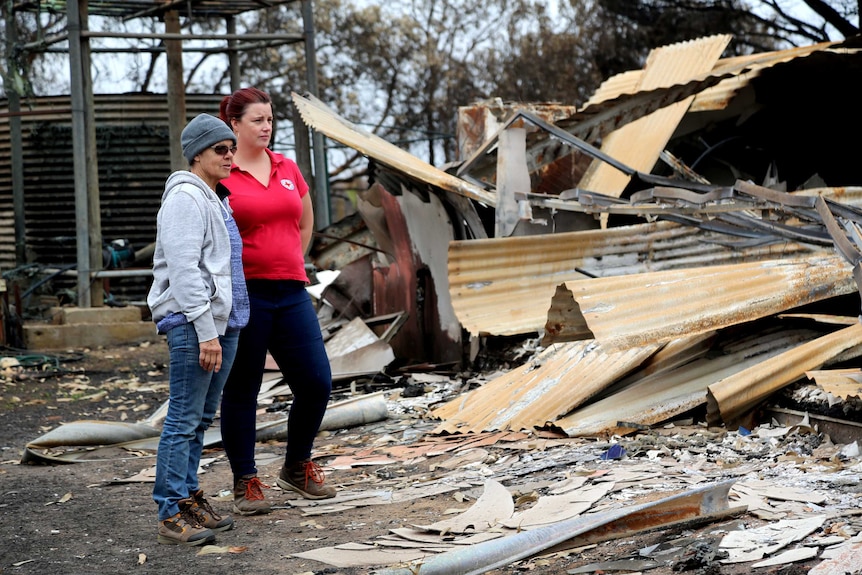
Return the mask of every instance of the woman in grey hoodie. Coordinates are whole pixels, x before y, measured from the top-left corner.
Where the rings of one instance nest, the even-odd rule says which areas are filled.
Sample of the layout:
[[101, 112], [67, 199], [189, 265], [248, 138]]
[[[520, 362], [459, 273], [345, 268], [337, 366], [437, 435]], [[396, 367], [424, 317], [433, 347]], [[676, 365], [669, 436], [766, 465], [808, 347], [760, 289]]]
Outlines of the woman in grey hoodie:
[[153, 497], [158, 506], [158, 543], [202, 546], [215, 540], [214, 532], [232, 529], [233, 518], [217, 514], [206, 499], [197, 479], [205, 432], [213, 422], [224, 385], [234, 360], [240, 330], [248, 322], [249, 306], [241, 260], [242, 244], [228, 199], [229, 192], [219, 181], [229, 175], [237, 138], [224, 122], [208, 114], [200, 114], [187, 125], [181, 135], [183, 154], [190, 164], [189, 170], [176, 171], [167, 179], [157, 219], [157, 232], [153, 263], [153, 283], [146, 299], [159, 333], [165, 334], [170, 354], [170, 388], [168, 409], [158, 446]]

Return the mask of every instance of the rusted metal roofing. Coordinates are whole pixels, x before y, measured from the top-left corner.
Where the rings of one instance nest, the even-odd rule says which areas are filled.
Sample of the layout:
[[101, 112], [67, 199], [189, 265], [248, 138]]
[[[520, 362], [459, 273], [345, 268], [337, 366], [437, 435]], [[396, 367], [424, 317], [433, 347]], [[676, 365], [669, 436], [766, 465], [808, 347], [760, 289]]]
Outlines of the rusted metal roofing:
[[[607, 229], [554, 234], [451, 242], [449, 246], [449, 285], [453, 308], [463, 327], [473, 334], [511, 335], [541, 331], [548, 319], [548, 309], [556, 289], [561, 283], [592, 277], [628, 276], [653, 271], [677, 270], [686, 268], [791, 257], [821, 252], [816, 246], [791, 242], [737, 246], [722, 240], [722, 234], [701, 231], [693, 227], [667, 222], [656, 222]], [[697, 297], [680, 292], [673, 297]], [[635, 277], [620, 281], [638, 282]]]
[[[710, 72], [711, 76], [721, 76], [730, 71], [732, 76], [721, 80], [718, 84], [704, 89], [695, 96], [690, 109], [691, 112], [721, 109], [733, 98], [737, 91], [760, 73], [765, 68], [816, 52], [830, 49], [838, 42], [825, 42], [806, 46], [777, 51], [721, 59], [717, 61]], [[591, 107], [626, 95], [630, 95], [640, 91], [640, 86], [646, 70], [631, 70], [611, 77], [604, 81], [579, 111], [586, 111]]]
[[[574, 137], [589, 142], [596, 142], [623, 126], [666, 107], [693, 97], [690, 112], [700, 112], [724, 109], [740, 89], [749, 85], [763, 70], [822, 53], [843, 54], [851, 57], [858, 52], [858, 46], [851, 40], [840, 42], [831, 42], [787, 50], [721, 60], [706, 73], [683, 78], [674, 84], [646, 89], [636, 89], [644, 74], [643, 70], [630, 71], [607, 81], [589, 103], [572, 116], [555, 121], [554, 125]], [[572, 149], [561, 149], [557, 137], [544, 131], [528, 134], [527, 155], [535, 162], [529, 167], [535, 178], [548, 165], [558, 161], [566, 154], [572, 154]], [[485, 143], [481, 153], [465, 159], [458, 172], [463, 177], [481, 181], [489, 190], [494, 187], [496, 158], [495, 149], [495, 137]], [[580, 186], [580, 179], [569, 183], [570, 188]], [[709, 91], [723, 82], [722, 87]]]
[[[603, 140], [601, 148], [603, 152], [639, 171], [650, 172], [676, 129], [679, 122], [688, 109], [694, 96], [685, 99], [649, 114], [615, 130]], [[638, 85], [638, 90], [650, 90], [676, 84], [701, 75], [712, 69], [731, 39], [730, 35], [719, 35], [654, 49], [650, 54]], [[629, 176], [603, 162], [595, 160], [578, 184], [579, 188], [619, 197], [629, 182]]]
[[522, 365], [433, 411], [431, 415], [445, 420], [434, 432], [473, 432], [488, 430], [532, 431], [558, 419], [576, 408], [637, 367], [658, 350], [660, 346], [653, 345], [606, 353], [597, 341], [584, 341], [549, 347], [529, 363]]
[[707, 421], [712, 423], [731, 422], [781, 388], [801, 378], [807, 371], [817, 369], [836, 356], [852, 350], [854, 358], [862, 355], [862, 324], [857, 323], [799, 346], [774, 357], [761, 362], [731, 377], [721, 379], [710, 385], [707, 401]]
[[808, 370], [805, 374], [809, 379], [814, 381], [818, 387], [835, 397], [845, 399], [853, 397], [862, 398], [862, 369], [855, 367], [853, 368], [823, 370]]
[[447, 191], [455, 193], [491, 206], [495, 206], [496, 196], [473, 184], [445, 172], [417, 158], [404, 150], [361, 128], [340, 117], [318, 99], [309, 94], [300, 95], [293, 92], [292, 98], [304, 121], [307, 125], [332, 139], [350, 147], [384, 165], [398, 170], [424, 184], [430, 184]]
[[[171, 170], [168, 141], [168, 101], [164, 95], [122, 94], [118, 95], [96, 95], [94, 99], [100, 196], [102, 236], [104, 240], [129, 239], [134, 249], [139, 250], [155, 241], [156, 215], [164, 188], [164, 183]], [[74, 266], [77, 261], [75, 203], [71, 148], [72, 134], [69, 97], [39, 97], [27, 102], [27, 113], [21, 116], [24, 178], [25, 246], [29, 262], [50, 266]], [[0, 211], [11, 219], [13, 212], [9, 119], [6, 108], [0, 108]], [[16, 268], [14, 226], [0, 227], [0, 269], [7, 271]], [[112, 292], [142, 301], [149, 283], [147, 278], [111, 279]], [[188, 118], [203, 112], [216, 113], [222, 95], [188, 95], [186, 100]]]
[[[771, 365], [775, 372], [775, 379], [783, 379], [786, 386], [788, 373], [775, 365], [778, 358], [802, 348], [816, 339], [817, 331], [790, 328], [771, 332], [756, 332], [756, 337], [743, 337], [724, 345], [721, 353], [708, 354], [676, 368], [651, 374], [620, 389], [555, 421], [554, 426], [571, 436], [586, 436], [629, 433], [633, 430], [668, 420], [707, 403], [707, 391], [709, 387], [756, 369], [762, 374], [761, 366]], [[839, 354], [842, 348], [833, 347], [832, 356]], [[830, 357], [828, 350], [824, 350], [823, 361]]]
[[728, 424], [772, 393], [798, 379], [808, 370], [862, 355], [862, 328], [858, 323], [824, 335], [822, 329], [805, 328], [806, 322], [787, 318], [746, 324], [749, 328], [707, 332], [671, 341], [664, 346], [657, 344], [618, 350], [607, 350], [596, 339], [552, 345], [526, 363], [435, 409], [431, 415], [443, 419], [434, 432], [445, 433], [552, 428], [573, 437], [623, 434], [671, 419], [701, 406], [709, 405], [711, 424]]
[[565, 282], [554, 296], [545, 329], [544, 343], [595, 338], [608, 348], [641, 346], [742, 323], [807, 304], [855, 292], [856, 287], [850, 267], [843, 258], [836, 256], [810, 257], [806, 259], [788, 259], [646, 273], [634, 275]]

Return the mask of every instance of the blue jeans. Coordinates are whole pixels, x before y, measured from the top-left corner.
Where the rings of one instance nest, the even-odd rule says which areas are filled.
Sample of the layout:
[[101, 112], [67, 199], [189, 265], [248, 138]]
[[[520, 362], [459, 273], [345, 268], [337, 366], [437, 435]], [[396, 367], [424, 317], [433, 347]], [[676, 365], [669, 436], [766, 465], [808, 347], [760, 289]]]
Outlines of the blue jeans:
[[221, 393], [235, 358], [238, 342], [239, 331], [231, 330], [219, 338], [222, 349], [222, 365], [218, 373], [205, 371], [199, 364], [200, 349], [196, 332], [192, 324], [183, 324], [169, 330], [166, 335], [170, 354], [170, 383], [168, 411], [163, 426], [157, 451], [155, 484], [153, 490], [153, 499], [158, 504], [158, 520], [164, 520], [179, 512], [178, 501], [190, 496], [199, 489], [197, 473], [202, 453], [205, 432], [212, 424], [221, 399]]
[[331, 371], [316, 312], [303, 283], [296, 281], [264, 280], [247, 280], [251, 311], [249, 323], [241, 331], [235, 364], [224, 389], [221, 410], [221, 429], [223, 446], [235, 478], [256, 473], [255, 459], [257, 398], [260, 389], [268, 350], [277, 364], [294, 397], [288, 418], [286, 460], [288, 464], [310, 458], [314, 440], [326, 410], [332, 388]]

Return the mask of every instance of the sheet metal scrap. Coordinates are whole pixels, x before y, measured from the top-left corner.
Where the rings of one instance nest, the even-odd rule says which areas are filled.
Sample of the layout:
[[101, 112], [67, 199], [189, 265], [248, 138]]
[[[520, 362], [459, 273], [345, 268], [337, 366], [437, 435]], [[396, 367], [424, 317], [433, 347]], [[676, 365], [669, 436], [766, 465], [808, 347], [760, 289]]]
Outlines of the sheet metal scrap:
[[609, 349], [619, 349], [669, 341], [676, 338], [722, 328], [782, 312], [792, 308], [852, 293], [854, 286], [849, 270], [840, 257], [820, 255], [796, 259], [784, 259], [738, 264], [712, 266], [565, 282], [552, 301], [542, 341], [543, 345], [592, 336]]
[[730, 509], [728, 502], [728, 492], [735, 480], [700, 487], [656, 501], [608, 511], [580, 516], [553, 524], [458, 549], [437, 555], [419, 564], [404, 568], [389, 568], [372, 572], [376, 575], [477, 575], [533, 555], [579, 536], [583, 536], [590, 540], [605, 540], [617, 537], [624, 537], [636, 532], [692, 520], [705, 516], [721, 516], [744, 511], [744, 507]]
[[[694, 211], [682, 217], [667, 212], [663, 218], [747, 239], [753, 242], [798, 242], [816, 246], [832, 245], [852, 268], [852, 274], [836, 259], [809, 258], [808, 264], [829, 265], [828, 277], [811, 268], [800, 276], [783, 267], [791, 262], [755, 264], [754, 275], [743, 281], [747, 292], [753, 280], [768, 284], [773, 273], [786, 274], [790, 282], [775, 286], [775, 293], [785, 293], [795, 305], [802, 305], [806, 297], [818, 292], [817, 299], [848, 294], [846, 280], [854, 279], [857, 291], [862, 292], [862, 214], [859, 207], [817, 196], [791, 194], [738, 180], [731, 190], [716, 189], [707, 193], [657, 188], [636, 194], [630, 202], [633, 208], [644, 209], [645, 200], [654, 200], [656, 208], [670, 201], [705, 209], [709, 205], [719, 205], [728, 211], [699, 215]], [[632, 280], [624, 280], [625, 286], [605, 278], [565, 283], [572, 295], [563, 301], [558, 290], [551, 307], [543, 344], [565, 341], [570, 337], [588, 337], [593, 334], [607, 344], [616, 339], [620, 345], [644, 345], [646, 330], [637, 335], [627, 305], [639, 298], [633, 289], [646, 289], [654, 302], [656, 292], [667, 292], [667, 286], [675, 281], [671, 275], [637, 278], [642, 284], [636, 287]], [[711, 329], [717, 327], [704, 319], [710, 313], [703, 311], [701, 300], [691, 299], [698, 307], [689, 327], [672, 326], [665, 320], [655, 317], [654, 303], [641, 307], [646, 302], [638, 301], [634, 308], [651, 310], [650, 331], [655, 335], [655, 324], [663, 324], [675, 336], [697, 332], [690, 329], [694, 325]], [[723, 279], [704, 269], [704, 277], [687, 271], [688, 279], [704, 285], [717, 285], [727, 298], [727, 309], [739, 309], [746, 294], [733, 294], [728, 277]], [[759, 316], [750, 308], [745, 308], [748, 320]], [[621, 292], [613, 293], [617, 289], [628, 293], [622, 300], [617, 299]], [[618, 206], [618, 203], [599, 204], [594, 206], [601, 210], [603, 205]], [[600, 294], [595, 291], [599, 283], [606, 288]], [[680, 317], [679, 310], [675, 304], [673, 316]], [[791, 285], [798, 285], [795, 294], [789, 291]], [[823, 291], [813, 287], [815, 281], [819, 282]], [[715, 296], [715, 290], [709, 290], [710, 300]], [[625, 320], [616, 326], [613, 318]], [[764, 300], [749, 302], [760, 306]], [[806, 260], [799, 260], [803, 267], [807, 267]], [[783, 311], [775, 307], [770, 313]], [[705, 283], [707, 275], [713, 279]], [[738, 208], [731, 212], [728, 206]]]

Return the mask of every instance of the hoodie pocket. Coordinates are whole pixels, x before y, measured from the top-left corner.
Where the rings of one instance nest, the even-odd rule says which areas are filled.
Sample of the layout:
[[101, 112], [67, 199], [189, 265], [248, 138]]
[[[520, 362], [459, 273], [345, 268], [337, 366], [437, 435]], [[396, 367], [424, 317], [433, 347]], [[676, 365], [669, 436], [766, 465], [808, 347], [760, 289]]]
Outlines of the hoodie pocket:
[[210, 298], [212, 311], [214, 318], [225, 320], [229, 317], [232, 299], [231, 282], [231, 275], [212, 275], [213, 292]]

